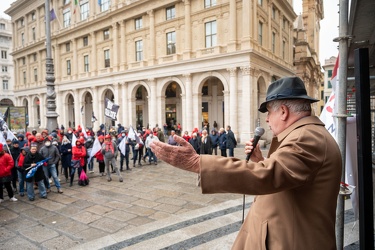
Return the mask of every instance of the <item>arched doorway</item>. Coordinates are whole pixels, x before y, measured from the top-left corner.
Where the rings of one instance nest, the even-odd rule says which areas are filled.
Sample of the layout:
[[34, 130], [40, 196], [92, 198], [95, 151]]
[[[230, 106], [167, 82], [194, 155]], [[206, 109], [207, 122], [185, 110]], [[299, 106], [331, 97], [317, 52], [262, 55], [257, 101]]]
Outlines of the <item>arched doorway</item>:
[[76, 124], [75, 119], [75, 113], [74, 102], [74, 98], [72, 94], [69, 94], [67, 97], [67, 102], [66, 100], [67, 106], [67, 112], [66, 116], [67, 118], [68, 124], [64, 124], [71, 128], [74, 128]]
[[83, 125], [87, 128], [92, 128], [93, 126], [92, 120], [93, 104], [93, 98], [90, 92], [86, 92], [83, 96]]
[[7, 98], [5, 98], [0, 101], [0, 106], [9, 106], [7, 107], [11, 106], [14, 106], [13, 101]]
[[[104, 101], [107, 97], [111, 102], [114, 102], [114, 95], [112, 91], [113, 90], [107, 89], [104, 93]], [[113, 126], [115, 126], [115, 122], [117, 121], [111, 119], [107, 117], [105, 117], [105, 123], [106, 127]]]
[[34, 111], [35, 112], [33, 112], [36, 118], [37, 119], [33, 122], [37, 122], [33, 124], [33, 127], [39, 127], [41, 123], [41, 117], [40, 104], [40, 100], [37, 96], [34, 100], [34, 108], [33, 106]]
[[181, 94], [182, 92], [178, 83], [174, 81], [170, 82], [166, 88], [165, 93], [165, 124], [163, 124], [164, 129], [164, 133], [168, 134], [170, 130], [176, 130], [177, 128], [177, 124], [182, 122]]
[[137, 87], [136, 90], [135, 96], [136, 100], [135, 107], [135, 113], [136, 115], [135, 120], [135, 124], [137, 128], [145, 126], [146, 127], [149, 121], [148, 118], [148, 104], [147, 91], [145, 87], [141, 85], [142, 86]]
[[224, 96], [223, 92], [224, 90], [224, 86], [221, 81], [221, 80], [215, 77], [209, 77], [203, 83], [201, 92], [202, 96], [202, 101], [201, 122], [201, 127], [207, 126], [208, 132], [214, 128], [213, 125], [215, 121], [218, 127], [218, 129], [225, 126], [224, 121], [225, 116], [224, 103]]
[[28, 101], [27, 99], [23, 99], [22, 102], [22, 106], [24, 106], [26, 110], [26, 115], [25, 113], [26, 117], [26, 130], [27, 132], [27, 128], [29, 125], [29, 106]]

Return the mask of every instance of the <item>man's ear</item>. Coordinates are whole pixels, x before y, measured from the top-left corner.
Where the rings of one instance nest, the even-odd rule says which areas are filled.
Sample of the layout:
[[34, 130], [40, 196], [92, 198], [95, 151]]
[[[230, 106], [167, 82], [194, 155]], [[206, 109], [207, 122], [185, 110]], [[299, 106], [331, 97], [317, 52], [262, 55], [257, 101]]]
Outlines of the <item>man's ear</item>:
[[281, 115], [281, 119], [284, 121], [288, 118], [289, 114], [289, 110], [287, 106], [285, 105], [281, 105], [280, 108]]

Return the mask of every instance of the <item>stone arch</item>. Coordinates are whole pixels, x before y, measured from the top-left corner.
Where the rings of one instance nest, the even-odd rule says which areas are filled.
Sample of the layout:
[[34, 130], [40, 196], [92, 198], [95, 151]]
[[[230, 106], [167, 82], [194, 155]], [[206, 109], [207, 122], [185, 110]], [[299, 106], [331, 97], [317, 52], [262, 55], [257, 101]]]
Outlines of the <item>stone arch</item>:
[[74, 103], [78, 97], [75, 97], [73, 91], [67, 91], [69, 92], [65, 92], [63, 97], [62, 97], [64, 108], [65, 106], [64, 115], [65, 119], [64, 120], [61, 124], [65, 126], [64, 127], [68, 128], [69, 127], [74, 128], [76, 124], [75, 117], [75, 112], [76, 112]]
[[14, 106], [14, 102], [10, 99], [8, 98], [4, 98], [0, 100], [0, 106]]
[[85, 89], [82, 94], [80, 100], [82, 100], [83, 110], [83, 116], [82, 118], [83, 124], [86, 128], [89, 127], [93, 127], [92, 115], [93, 109], [93, 94], [91, 90], [87, 89]]
[[[219, 79], [223, 85], [224, 87], [224, 91], [229, 91], [229, 84], [228, 80], [220, 73], [215, 71], [213, 72], [207, 72], [203, 74], [198, 78], [196, 82], [200, 83], [199, 84], [195, 90], [198, 92], [196, 93], [200, 93], [203, 86], [206, 80], [211, 77], [215, 77]], [[194, 90], [193, 88], [193, 92], [194, 94]]]
[[32, 100], [33, 105], [32, 105], [34, 117], [34, 123], [30, 125], [35, 128], [40, 127], [41, 123], [41, 118], [40, 101], [40, 97], [38, 96], [34, 96]]
[[[115, 95], [114, 94], [115, 92], [113, 88], [108, 86], [106, 87], [105, 87], [101, 93], [101, 100], [103, 100], [103, 107], [105, 104], [105, 100], [107, 97], [110, 101], [114, 102]], [[104, 123], [106, 126], [107, 127], [111, 126], [115, 126], [116, 122], [116, 121], [104, 116], [105, 117], [104, 122]], [[116, 103], [117, 105], [119, 104], [117, 103]]]
[[138, 127], [138, 125], [142, 127], [147, 125], [149, 122], [149, 97], [151, 93], [149, 85], [143, 81], [137, 81], [132, 83], [127, 87], [129, 87], [128, 96], [125, 101], [130, 100], [130, 101], [131, 119], [132, 124], [135, 126], [134, 129]]

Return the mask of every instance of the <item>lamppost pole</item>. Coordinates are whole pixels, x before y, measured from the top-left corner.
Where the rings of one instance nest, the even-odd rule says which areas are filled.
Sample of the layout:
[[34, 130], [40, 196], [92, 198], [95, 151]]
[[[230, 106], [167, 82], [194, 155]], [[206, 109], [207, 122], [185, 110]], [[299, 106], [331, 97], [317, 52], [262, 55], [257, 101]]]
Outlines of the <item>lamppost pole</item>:
[[58, 115], [56, 112], [56, 105], [55, 98], [56, 100], [55, 85], [54, 66], [52, 57], [51, 48], [51, 38], [50, 17], [51, 19], [50, 12], [50, 5], [49, 0], [45, 0], [45, 11], [46, 33], [46, 79], [47, 91], [46, 95], [47, 97], [46, 106], [47, 110], [46, 115], [47, 122], [46, 126], [49, 131], [50, 132], [58, 127], [57, 120]]

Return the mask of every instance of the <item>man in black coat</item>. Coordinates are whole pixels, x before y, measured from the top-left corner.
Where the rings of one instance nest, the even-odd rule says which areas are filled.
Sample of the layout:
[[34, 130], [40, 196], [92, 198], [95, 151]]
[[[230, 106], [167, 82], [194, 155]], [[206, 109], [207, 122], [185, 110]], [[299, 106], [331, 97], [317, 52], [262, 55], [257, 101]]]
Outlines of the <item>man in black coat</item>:
[[228, 125], [227, 128], [227, 135], [226, 146], [228, 150], [229, 148], [229, 157], [234, 157], [234, 149], [237, 145], [237, 142], [235, 138], [234, 134], [231, 130], [231, 126]]

